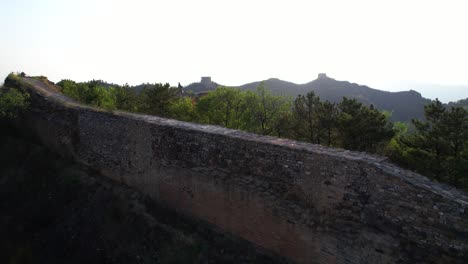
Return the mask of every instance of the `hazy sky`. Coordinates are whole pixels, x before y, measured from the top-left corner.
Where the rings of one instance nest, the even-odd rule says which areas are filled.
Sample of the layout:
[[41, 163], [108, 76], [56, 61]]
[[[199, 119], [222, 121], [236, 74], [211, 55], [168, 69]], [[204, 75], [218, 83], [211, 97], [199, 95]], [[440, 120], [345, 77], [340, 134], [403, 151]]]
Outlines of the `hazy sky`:
[[235, 85], [274, 77], [298, 83], [312, 81], [320, 71], [338, 80], [347, 80], [380, 89], [396, 91], [413, 87], [427, 97], [438, 97], [447, 100], [468, 97], [468, 1], [441, 0], [437, 1], [398, 0], [386, 1], [336, 1], [212, 0], [123, 1], [75, 0], [0, 0], [0, 77], [4, 78], [10, 71], [24, 71], [31, 75], [45, 75], [54, 81], [66, 78], [82, 81], [97, 78], [116, 83], [169, 82], [175, 86], [179, 81], [184, 85], [198, 80], [202, 76], [211, 76], [215, 81], [227, 85]]

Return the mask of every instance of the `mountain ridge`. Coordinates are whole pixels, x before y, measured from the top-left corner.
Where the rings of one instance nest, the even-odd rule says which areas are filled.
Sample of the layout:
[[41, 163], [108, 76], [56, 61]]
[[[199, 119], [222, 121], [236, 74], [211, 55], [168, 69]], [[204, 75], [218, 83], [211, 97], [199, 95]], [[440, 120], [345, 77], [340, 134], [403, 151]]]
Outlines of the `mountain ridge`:
[[[267, 89], [271, 90], [274, 95], [290, 96], [294, 98], [301, 94], [304, 95], [312, 91], [323, 100], [339, 103], [343, 97], [353, 98], [366, 105], [374, 105], [377, 109], [388, 111], [392, 113], [392, 119], [395, 121], [409, 122], [413, 119], [424, 119], [424, 105], [428, 104], [432, 100], [422, 97], [421, 93], [414, 90], [394, 92], [380, 90], [348, 81], [339, 81], [329, 77], [325, 74], [321, 72], [315, 80], [302, 84], [298, 84], [276, 78], [270, 78], [266, 80], [253, 82], [237, 86], [232, 86], [232, 88], [236, 88], [244, 90], [255, 90], [262, 81]], [[217, 85], [205, 86], [200, 82], [191, 84], [183, 88], [186, 91], [191, 91], [195, 93], [207, 92], [216, 88], [219, 84], [212, 82]]]

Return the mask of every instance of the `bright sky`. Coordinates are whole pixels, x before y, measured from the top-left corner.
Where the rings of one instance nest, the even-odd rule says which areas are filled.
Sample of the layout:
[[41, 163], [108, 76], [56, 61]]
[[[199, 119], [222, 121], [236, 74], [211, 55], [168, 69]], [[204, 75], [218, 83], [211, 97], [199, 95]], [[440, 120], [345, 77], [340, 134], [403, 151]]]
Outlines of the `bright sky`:
[[[164, 1], [70, 0], [0, 0], [0, 77], [4, 78], [11, 71], [23, 71], [31, 75], [44, 75], [55, 81], [65, 78], [83, 81], [95, 78], [117, 83], [169, 82], [175, 86], [179, 81], [184, 85], [197, 81], [202, 76], [210, 76], [220, 84], [237, 85], [274, 77], [298, 83], [314, 80], [320, 71], [331, 77], [367, 85], [374, 88], [395, 91], [410, 88], [411, 84], [426, 97], [448, 99], [468, 98], [468, 1], [442, 0], [403, 0], [381, 1], [377, 0], [309, 1], [283, 0], [168, 0]], [[441, 89], [425, 89], [423, 84]]]

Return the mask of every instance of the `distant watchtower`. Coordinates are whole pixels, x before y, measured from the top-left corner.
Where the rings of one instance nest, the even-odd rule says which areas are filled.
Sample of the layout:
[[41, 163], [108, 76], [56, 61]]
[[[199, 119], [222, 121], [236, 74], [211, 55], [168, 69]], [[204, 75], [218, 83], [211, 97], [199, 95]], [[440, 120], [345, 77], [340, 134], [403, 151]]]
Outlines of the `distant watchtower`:
[[324, 79], [328, 78], [326, 74], [327, 73], [319, 73], [318, 75], [318, 79]]
[[213, 81], [211, 81], [211, 77], [201, 77], [201, 83], [207, 85], [205, 84], [209, 84]]

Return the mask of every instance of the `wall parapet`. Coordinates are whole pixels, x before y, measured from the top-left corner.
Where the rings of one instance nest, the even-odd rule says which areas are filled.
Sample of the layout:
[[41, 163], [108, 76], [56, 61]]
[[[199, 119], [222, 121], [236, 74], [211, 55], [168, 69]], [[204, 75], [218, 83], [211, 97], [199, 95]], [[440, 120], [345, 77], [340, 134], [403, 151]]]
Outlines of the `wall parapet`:
[[4, 84], [26, 90], [32, 95], [31, 110], [25, 115], [22, 125], [34, 132], [43, 143], [53, 150], [100, 171], [103, 175], [132, 187], [148, 195], [161, 204], [181, 213], [204, 221], [226, 232], [251, 242], [259, 247], [301, 263], [468, 263], [468, 197], [466, 192], [433, 182], [422, 176], [400, 168], [386, 161], [383, 157], [260, 135], [215, 126], [190, 123], [152, 116], [115, 111], [110, 112], [79, 104], [60, 93], [52, 83], [32, 77], [8, 77]]

